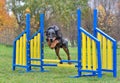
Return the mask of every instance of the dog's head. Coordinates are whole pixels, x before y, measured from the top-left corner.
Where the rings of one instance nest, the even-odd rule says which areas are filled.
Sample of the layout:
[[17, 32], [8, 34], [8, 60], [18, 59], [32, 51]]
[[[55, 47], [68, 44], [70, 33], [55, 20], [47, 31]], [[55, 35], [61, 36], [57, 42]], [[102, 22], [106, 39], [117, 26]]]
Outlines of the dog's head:
[[45, 32], [47, 37], [47, 41], [53, 42], [56, 38], [57, 36], [56, 32], [59, 28], [56, 26], [52, 26], [48, 27], [48, 28]]

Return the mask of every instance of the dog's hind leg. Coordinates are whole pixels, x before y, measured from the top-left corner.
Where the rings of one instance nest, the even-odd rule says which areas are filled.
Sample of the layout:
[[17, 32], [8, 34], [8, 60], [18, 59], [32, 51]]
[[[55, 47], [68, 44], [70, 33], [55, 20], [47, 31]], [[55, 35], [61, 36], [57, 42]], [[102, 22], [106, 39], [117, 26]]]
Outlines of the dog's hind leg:
[[[70, 59], [71, 61], [69, 50], [66, 46], [61, 47], [63, 48], [67, 55], [69, 61]], [[68, 64], [71, 64], [71, 62], [68, 62]]]
[[[62, 60], [59, 54], [60, 48], [58, 47], [56, 47], [55, 50], [57, 56], [59, 60]], [[62, 62], [59, 63], [62, 64]]]

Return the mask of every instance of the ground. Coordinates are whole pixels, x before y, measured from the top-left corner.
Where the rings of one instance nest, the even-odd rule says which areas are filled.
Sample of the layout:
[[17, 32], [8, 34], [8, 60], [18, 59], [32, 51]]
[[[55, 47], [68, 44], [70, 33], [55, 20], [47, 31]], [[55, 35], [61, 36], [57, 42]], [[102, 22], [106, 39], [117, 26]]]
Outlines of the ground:
[[[47, 72], [43, 73], [39, 72], [39, 68], [34, 68], [35, 72], [31, 72], [27, 73], [22, 69], [18, 68], [17, 69], [16, 71], [12, 71], [12, 48], [13, 50], [12, 46], [10, 46], [0, 45], [0, 83], [84, 83], [82, 82], [87, 83], [120, 83], [120, 63], [119, 65], [120, 61], [120, 49], [116, 50], [118, 51], [117, 54], [117, 71], [118, 69], [117, 74], [118, 74], [117, 78], [113, 78], [111, 73], [104, 73], [103, 77], [100, 79], [96, 77], [98, 76], [94, 77], [88, 77], [74, 78], [70, 78], [68, 77], [72, 75], [76, 75], [77, 71], [75, 68], [65, 68], [51, 67], [47, 67], [45, 68], [51, 72]], [[56, 59], [57, 57], [55, 55], [54, 50], [49, 49], [48, 47], [45, 47], [45, 52], [46, 58], [51, 58]], [[75, 59], [77, 52], [77, 48], [75, 47], [73, 48], [69, 47], [72, 58]], [[66, 59], [65, 53], [64, 53], [62, 49], [60, 55], [61, 53], [62, 58]]]

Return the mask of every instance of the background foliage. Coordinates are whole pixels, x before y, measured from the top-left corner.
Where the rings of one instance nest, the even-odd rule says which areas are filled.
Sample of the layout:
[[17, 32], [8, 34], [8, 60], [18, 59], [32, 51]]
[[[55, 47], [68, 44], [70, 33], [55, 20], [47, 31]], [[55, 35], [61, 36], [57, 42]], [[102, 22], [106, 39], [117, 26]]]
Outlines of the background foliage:
[[[120, 40], [120, 36], [117, 35], [120, 35], [120, 22], [119, 24], [120, 18], [120, 9], [119, 11], [120, 5], [120, 1], [118, 0], [110, 0], [112, 1], [106, 0], [1, 0], [0, 3], [0, 13], [1, 11], [0, 20], [0, 31], [4, 29], [11, 29], [12, 27], [14, 33], [11, 33], [12, 31], [9, 32], [12, 34], [10, 35], [15, 34], [15, 35], [11, 37], [14, 37], [16, 36], [25, 29], [25, 14], [29, 12], [31, 15], [31, 30], [32, 34], [37, 30], [39, 29], [39, 15], [40, 13], [44, 13], [45, 15], [45, 30], [48, 26], [55, 25], [59, 26], [62, 31], [63, 35], [70, 41], [71, 46], [76, 46], [76, 32], [77, 34], [76, 27], [76, 12], [77, 8], [80, 8], [82, 11], [82, 25], [87, 31], [92, 33], [92, 29], [93, 23], [92, 25], [93, 19], [92, 17], [93, 13], [93, 9], [96, 8], [99, 10], [99, 21], [98, 26], [104, 31], [119, 41]], [[1, 40], [4, 41], [5, 37]], [[4, 32], [0, 33], [3, 34], [3, 33]], [[6, 35], [5, 33], [4, 35]], [[15, 38], [11, 38], [13, 39]], [[10, 13], [12, 14], [9, 14]]]

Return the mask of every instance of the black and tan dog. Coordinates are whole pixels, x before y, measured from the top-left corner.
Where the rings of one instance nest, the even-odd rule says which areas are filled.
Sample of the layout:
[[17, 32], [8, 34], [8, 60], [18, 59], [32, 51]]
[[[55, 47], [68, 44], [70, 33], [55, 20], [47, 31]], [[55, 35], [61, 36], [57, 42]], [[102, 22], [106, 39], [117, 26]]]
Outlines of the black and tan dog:
[[[48, 44], [48, 45], [51, 49], [55, 49], [56, 54], [60, 61], [61, 60], [62, 60], [59, 54], [60, 47], [61, 48], [63, 48], [67, 55], [68, 60], [70, 60], [70, 55], [68, 47], [68, 41], [62, 37], [62, 34], [59, 28], [55, 25], [49, 27], [48, 28], [45, 32], [46, 34], [46, 40]], [[60, 62], [61, 64], [63, 63], [61, 62]], [[70, 61], [69, 64], [71, 64]]]

